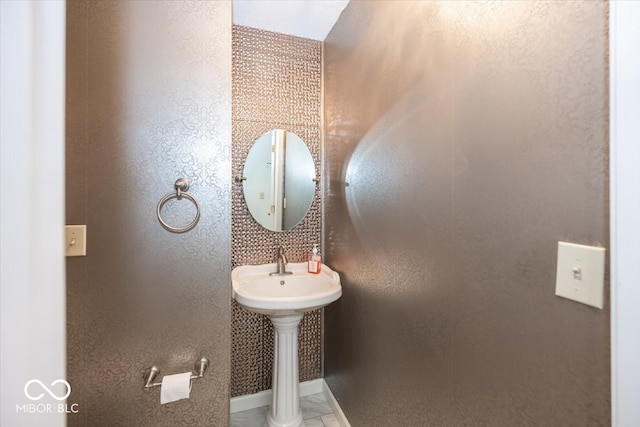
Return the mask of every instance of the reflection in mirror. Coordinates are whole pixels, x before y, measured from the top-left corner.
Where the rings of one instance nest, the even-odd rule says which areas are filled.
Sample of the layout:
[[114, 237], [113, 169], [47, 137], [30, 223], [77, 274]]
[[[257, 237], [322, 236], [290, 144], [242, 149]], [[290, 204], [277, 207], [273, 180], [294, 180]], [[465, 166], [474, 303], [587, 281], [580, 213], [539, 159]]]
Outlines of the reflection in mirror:
[[244, 168], [243, 194], [248, 208], [254, 219], [264, 227], [272, 231], [281, 231], [291, 229], [303, 219], [310, 207], [315, 193], [316, 184], [315, 165], [311, 154], [304, 141], [295, 134], [281, 129], [277, 129], [266, 133], [259, 138], [248, 153]]

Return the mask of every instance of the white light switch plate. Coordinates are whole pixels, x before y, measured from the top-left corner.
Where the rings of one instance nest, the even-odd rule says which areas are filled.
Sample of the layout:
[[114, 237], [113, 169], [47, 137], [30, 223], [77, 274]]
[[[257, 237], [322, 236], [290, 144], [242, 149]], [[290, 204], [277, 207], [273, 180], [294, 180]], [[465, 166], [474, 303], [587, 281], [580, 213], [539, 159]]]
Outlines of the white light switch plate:
[[86, 256], [86, 225], [65, 225], [65, 256]]
[[556, 295], [598, 308], [603, 309], [604, 287], [605, 248], [595, 247], [563, 242], [558, 242], [558, 249], [556, 283]]

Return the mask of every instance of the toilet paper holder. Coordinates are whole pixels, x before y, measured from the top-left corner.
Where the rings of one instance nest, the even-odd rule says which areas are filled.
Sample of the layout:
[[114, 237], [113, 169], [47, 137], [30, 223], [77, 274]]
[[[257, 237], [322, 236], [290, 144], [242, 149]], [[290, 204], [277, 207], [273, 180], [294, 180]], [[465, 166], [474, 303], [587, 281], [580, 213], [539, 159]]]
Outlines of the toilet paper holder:
[[[143, 379], [145, 383], [143, 387], [144, 391], [154, 387], [161, 386], [163, 382], [154, 382], [160, 373], [160, 369], [155, 365], [154, 365], [146, 369], [143, 375]], [[209, 361], [206, 357], [202, 357], [196, 362], [194, 367], [194, 371], [192, 371], [191, 380], [198, 379], [202, 378], [209, 365]]]

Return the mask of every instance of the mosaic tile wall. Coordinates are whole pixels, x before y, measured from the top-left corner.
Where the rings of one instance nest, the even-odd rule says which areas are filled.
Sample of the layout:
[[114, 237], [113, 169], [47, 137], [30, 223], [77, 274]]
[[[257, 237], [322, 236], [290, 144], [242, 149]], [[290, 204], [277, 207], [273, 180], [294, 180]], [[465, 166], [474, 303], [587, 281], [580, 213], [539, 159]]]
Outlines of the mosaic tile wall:
[[[304, 140], [311, 151], [316, 167], [316, 175], [320, 176], [321, 120], [321, 42], [239, 26], [233, 26], [232, 37], [232, 171], [234, 176], [242, 174], [245, 159], [254, 141], [267, 131], [278, 128], [294, 132]], [[277, 246], [284, 245], [289, 262], [305, 261], [307, 252], [321, 239], [321, 200], [319, 187], [307, 216], [292, 230], [280, 232], [267, 231], [253, 219], [246, 206], [240, 184], [234, 184], [232, 192], [232, 268], [239, 265], [268, 263], [275, 260]], [[264, 316], [248, 312], [234, 302], [232, 303], [231, 352], [231, 397], [250, 394], [271, 388], [273, 353], [273, 331], [270, 321]], [[322, 309], [306, 314], [300, 326], [299, 343], [299, 366], [300, 380], [304, 381], [322, 377]]]

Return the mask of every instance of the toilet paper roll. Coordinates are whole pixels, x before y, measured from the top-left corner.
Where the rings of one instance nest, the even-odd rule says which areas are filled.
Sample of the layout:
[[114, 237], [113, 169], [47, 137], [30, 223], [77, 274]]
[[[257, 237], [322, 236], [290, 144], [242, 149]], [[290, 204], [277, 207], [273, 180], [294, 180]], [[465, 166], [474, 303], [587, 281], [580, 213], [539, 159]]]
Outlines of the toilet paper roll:
[[179, 400], [189, 398], [191, 387], [191, 372], [184, 373], [164, 376], [161, 384], [160, 399], [161, 405]]

